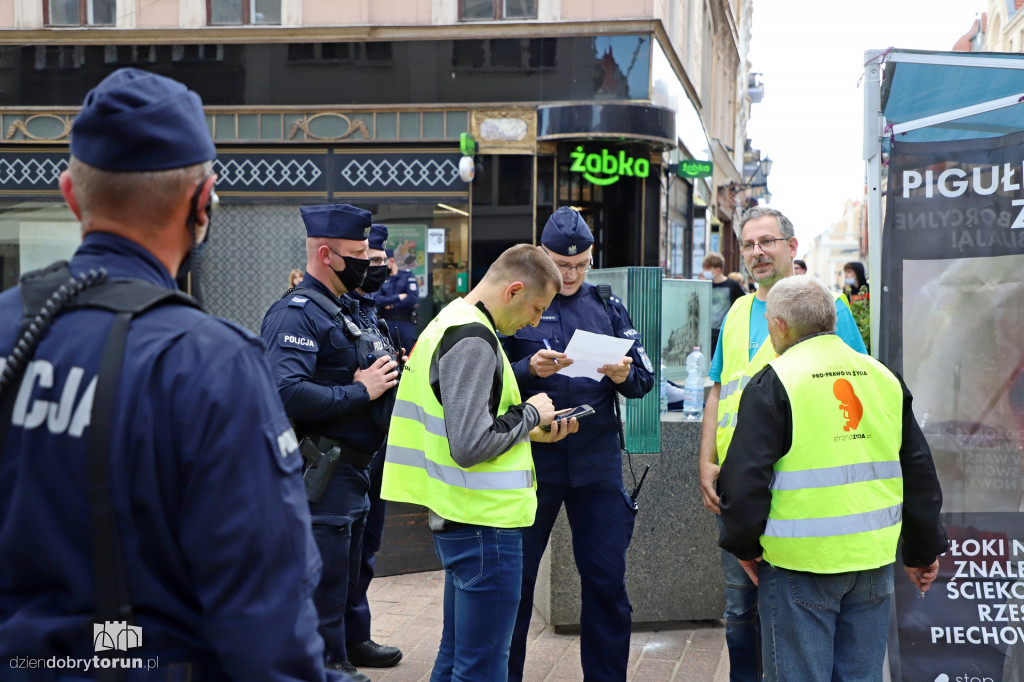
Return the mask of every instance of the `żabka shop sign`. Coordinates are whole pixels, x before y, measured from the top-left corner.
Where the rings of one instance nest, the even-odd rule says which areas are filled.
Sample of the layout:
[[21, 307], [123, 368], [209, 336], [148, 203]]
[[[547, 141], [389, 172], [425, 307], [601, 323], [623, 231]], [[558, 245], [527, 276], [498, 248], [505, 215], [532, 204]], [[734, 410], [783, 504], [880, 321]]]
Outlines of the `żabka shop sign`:
[[569, 171], [582, 173], [584, 178], [595, 185], [606, 186], [616, 183], [621, 177], [632, 177], [645, 178], [649, 176], [650, 168], [649, 159], [628, 157], [625, 151], [620, 151], [616, 154], [604, 148], [599, 152], [587, 153], [581, 145], [569, 154], [574, 159]]

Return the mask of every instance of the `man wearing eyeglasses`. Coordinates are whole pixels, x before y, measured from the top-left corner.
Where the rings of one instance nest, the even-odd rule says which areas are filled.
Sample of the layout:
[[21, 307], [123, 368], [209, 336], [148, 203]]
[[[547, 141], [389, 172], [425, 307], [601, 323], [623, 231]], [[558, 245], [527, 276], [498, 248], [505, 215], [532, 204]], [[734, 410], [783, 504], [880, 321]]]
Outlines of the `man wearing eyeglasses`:
[[[565, 505], [573, 539], [574, 555], [581, 579], [581, 659], [585, 679], [614, 681], [626, 679], [631, 627], [631, 607], [625, 587], [626, 550], [632, 537], [635, 509], [623, 486], [619, 423], [614, 407], [618, 395], [639, 399], [654, 386], [653, 369], [624, 305], [614, 295], [604, 301], [595, 287], [583, 281], [592, 264], [593, 235], [583, 218], [573, 208], [561, 207], [548, 219], [541, 237], [542, 247], [560, 271], [563, 286], [543, 315], [537, 327], [525, 327], [502, 342], [524, 397], [547, 392], [558, 410], [588, 403], [596, 411], [577, 431], [558, 443], [535, 443], [533, 451], [538, 487], [538, 507], [535, 523], [523, 532], [523, 578], [521, 598], [510, 651], [509, 681], [522, 681], [528, 631], [539, 564], [560, 508]], [[563, 377], [557, 372], [573, 362], [563, 351], [577, 329], [636, 341], [619, 363], [601, 367], [602, 380]]]
[[[747, 269], [758, 284], [758, 290], [739, 299], [733, 304], [724, 320], [712, 360], [709, 375], [714, 383], [705, 405], [699, 462], [703, 506], [720, 516], [719, 498], [716, 488], [717, 477], [737, 423], [737, 411], [742, 390], [750, 378], [776, 357], [769, 339], [768, 327], [765, 313], [768, 294], [774, 284], [793, 274], [793, 261], [798, 247], [792, 223], [779, 211], [766, 207], [754, 207], [744, 213], [740, 222], [741, 236], [740, 249]], [[730, 679], [734, 682], [761, 680], [760, 630], [757, 612], [757, 589], [734, 555], [722, 550], [722, 561], [726, 584], [726, 639], [730, 657]], [[867, 352], [845, 298], [836, 294], [837, 335], [855, 351]]]

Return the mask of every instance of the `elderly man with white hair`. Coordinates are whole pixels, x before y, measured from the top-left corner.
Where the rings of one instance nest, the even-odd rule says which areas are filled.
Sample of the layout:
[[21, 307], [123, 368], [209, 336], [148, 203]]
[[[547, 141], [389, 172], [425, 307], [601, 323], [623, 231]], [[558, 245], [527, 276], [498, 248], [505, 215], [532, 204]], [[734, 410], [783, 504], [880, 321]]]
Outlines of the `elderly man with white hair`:
[[910, 578], [923, 594], [938, 574], [938, 556], [947, 550], [947, 540], [939, 519], [942, 498], [930, 451], [913, 414], [911, 395], [902, 380], [875, 359], [850, 349], [835, 333], [836, 309], [832, 295], [820, 282], [808, 276], [795, 276], [776, 283], [768, 294], [766, 312], [771, 343], [779, 356], [753, 377], [740, 400], [737, 426], [718, 480], [723, 525], [719, 545], [735, 555], [757, 585], [762, 637], [762, 660], [766, 680], [881, 680], [897, 541], [903, 537], [903, 562]]

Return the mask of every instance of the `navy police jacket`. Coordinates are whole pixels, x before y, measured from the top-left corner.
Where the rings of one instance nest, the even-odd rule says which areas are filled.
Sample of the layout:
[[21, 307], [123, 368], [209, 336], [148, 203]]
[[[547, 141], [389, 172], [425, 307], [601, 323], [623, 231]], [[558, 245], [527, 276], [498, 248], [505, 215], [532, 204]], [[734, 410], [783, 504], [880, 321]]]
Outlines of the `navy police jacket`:
[[[396, 274], [388, 277], [382, 285], [380, 290], [373, 295], [381, 316], [387, 319], [407, 318], [418, 303], [418, 288], [416, 276], [410, 270], [399, 270]], [[399, 294], [406, 294], [407, 298], [399, 300]]]
[[[343, 323], [332, 318], [312, 300], [294, 292], [270, 306], [262, 324], [261, 335], [267, 347], [268, 359], [275, 372], [278, 391], [288, 416], [295, 420], [297, 430], [302, 434], [312, 434], [333, 438], [359, 451], [373, 453], [381, 446], [386, 434], [368, 418], [370, 399], [366, 388], [362, 383], [354, 382], [355, 373], [360, 367], [356, 341]], [[345, 309], [355, 326], [362, 326], [356, 300], [344, 295], [340, 300], [320, 281], [308, 274], [298, 286], [314, 289], [328, 296]]]
[[[165, 679], [172, 662], [205, 661], [216, 679], [256, 680], [339, 679], [324, 671], [316, 611], [311, 596], [319, 580], [320, 559], [312, 536], [297, 444], [278, 398], [260, 341], [249, 332], [191, 307], [165, 304], [136, 317], [131, 324], [111, 422], [111, 493], [121, 537], [128, 587], [143, 645], [126, 653], [160, 659], [160, 670], [128, 672], [128, 680]], [[10, 422], [0, 424], [0, 658], [11, 662], [16, 657], [93, 657], [94, 597], [86, 455], [95, 379], [113, 314], [86, 309], [61, 314], [40, 344], [18, 387]], [[89, 233], [69, 264], [75, 274], [106, 267], [110, 278], [134, 278], [172, 289], [176, 284], [164, 266], [139, 245], [110, 233]], [[0, 356], [10, 354], [23, 313], [18, 288], [0, 293]]]
[[[640, 334], [634, 328], [628, 313], [618, 298], [611, 296], [606, 310], [594, 286], [584, 282], [574, 296], [556, 295], [551, 305], [543, 314], [537, 327], [527, 326], [502, 341], [505, 352], [512, 364], [523, 398], [542, 392], [547, 393], [558, 410], [589, 403], [596, 413], [580, 423], [579, 431], [556, 443], [532, 443], [538, 483], [578, 486], [621, 478], [621, 452], [613, 401], [618, 393], [628, 398], [641, 398], [652, 388], [655, 380], [650, 361], [642, 347]], [[568, 378], [557, 373], [547, 378], [534, 377], [529, 370], [529, 360], [536, 352], [545, 348], [543, 341], [547, 339], [553, 350], [563, 352], [576, 329], [635, 340], [628, 354], [633, 360], [627, 380], [617, 385], [605, 376], [599, 381], [583, 378]]]

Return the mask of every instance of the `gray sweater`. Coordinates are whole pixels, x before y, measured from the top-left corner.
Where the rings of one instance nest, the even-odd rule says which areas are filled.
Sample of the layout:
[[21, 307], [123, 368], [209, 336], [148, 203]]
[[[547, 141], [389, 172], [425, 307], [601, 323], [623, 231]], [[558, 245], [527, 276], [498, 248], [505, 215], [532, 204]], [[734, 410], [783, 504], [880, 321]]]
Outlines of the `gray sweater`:
[[[430, 365], [430, 383], [444, 409], [447, 434], [452, 458], [460, 467], [467, 468], [494, 458], [508, 451], [513, 445], [529, 439], [529, 432], [541, 422], [539, 413], [532, 405], [521, 403], [511, 407], [502, 415], [496, 414], [502, 387], [502, 367], [498, 355], [501, 351], [493, 332], [482, 324], [474, 323], [451, 328], [445, 334]], [[430, 528], [435, 531], [444, 529], [444, 520], [430, 511]], [[491, 319], [482, 304], [476, 305]]]

